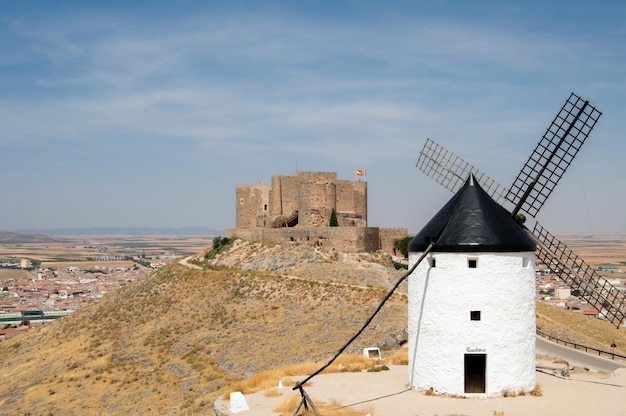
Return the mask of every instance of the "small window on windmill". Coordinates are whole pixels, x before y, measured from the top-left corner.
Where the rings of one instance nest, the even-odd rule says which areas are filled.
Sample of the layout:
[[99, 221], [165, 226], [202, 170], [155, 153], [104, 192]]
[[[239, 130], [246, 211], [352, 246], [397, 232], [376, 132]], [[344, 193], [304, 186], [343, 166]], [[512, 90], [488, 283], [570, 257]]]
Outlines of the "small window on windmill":
[[266, 212], [268, 207], [266, 203], [264, 206], [264, 209]]
[[433, 268], [437, 267], [436, 266], [436, 259], [434, 257], [430, 257], [429, 259], [428, 257], [428, 262], [430, 267]]
[[244, 199], [242, 198], [241, 197], [239, 202], [241, 206], [242, 205], [244, 204]]
[[468, 261], [468, 267], [471, 268], [477, 268], [477, 263], [478, 259], [474, 258], [469, 258]]
[[523, 257], [522, 260], [522, 266], [523, 268], [527, 268], [529, 267], [530, 259], [527, 257]]
[[473, 321], [480, 321], [481, 319], [481, 311], [470, 311], [470, 320]]

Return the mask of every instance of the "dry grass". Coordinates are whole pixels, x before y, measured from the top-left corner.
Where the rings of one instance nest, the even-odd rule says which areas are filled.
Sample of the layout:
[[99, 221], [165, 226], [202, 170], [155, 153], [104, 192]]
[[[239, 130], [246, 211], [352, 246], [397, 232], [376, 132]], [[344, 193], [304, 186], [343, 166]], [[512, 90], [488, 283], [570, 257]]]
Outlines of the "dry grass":
[[[298, 376], [304, 379], [305, 376], [313, 373], [327, 363], [323, 362], [315, 363], [309, 362], [307, 363], [288, 365], [275, 369], [263, 371], [243, 380], [240, 380], [230, 385], [225, 388], [222, 395], [223, 399], [227, 400], [232, 392], [240, 392], [244, 394], [249, 394], [260, 391], [270, 389], [277, 386], [280, 381], [285, 386], [292, 386], [296, 383], [290, 378]], [[376, 367], [386, 363], [382, 360], [372, 360], [356, 354], [347, 354], [341, 356], [330, 366], [323, 371], [323, 373], [354, 372], [358, 372]]]
[[30, 279], [33, 277], [26, 270], [18, 269], [0, 269], [0, 281], [12, 279], [18, 280], [21, 279]]
[[387, 360], [390, 364], [399, 365], [408, 365], [408, 349], [404, 348], [398, 350], [390, 356]]
[[264, 397], [272, 398], [273, 397], [278, 397], [282, 395], [282, 393], [279, 389], [275, 388], [276, 389], [269, 389], [267, 390], [263, 393]]
[[[329, 403], [314, 403], [317, 409], [323, 416], [357, 416], [374, 415], [374, 410], [373, 406], [367, 406], [361, 410], [349, 409], [343, 408], [340, 402], [334, 400]], [[291, 416], [302, 399], [300, 395], [293, 395], [279, 404], [273, 411], [276, 412], [281, 416]], [[302, 406], [299, 411], [298, 415], [315, 415], [311, 408], [306, 413]]]
[[541, 397], [543, 394], [542, 388], [540, 384], [537, 384], [534, 389], [530, 392], [530, 395], [537, 397]]
[[599, 349], [606, 351], [610, 351], [610, 345], [614, 340], [617, 345], [615, 352], [622, 355], [626, 355], [626, 328], [617, 328], [606, 321], [590, 317], [561, 308], [541, 303], [537, 303], [536, 307], [537, 321], [537, 327], [544, 332], [561, 339], [571, 342]]

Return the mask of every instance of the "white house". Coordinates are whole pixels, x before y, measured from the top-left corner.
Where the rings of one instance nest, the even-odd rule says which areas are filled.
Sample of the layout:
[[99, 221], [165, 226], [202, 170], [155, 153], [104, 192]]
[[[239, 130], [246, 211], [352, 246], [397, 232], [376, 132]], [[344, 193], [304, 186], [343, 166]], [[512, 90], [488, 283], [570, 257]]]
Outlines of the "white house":
[[409, 355], [409, 382], [412, 388], [424, 391], [432, 389], [435, 393], [472, 397], [494, 397], [509, 392], [532, 391], [536, 386], [535, 367], [535, 243], [501, 206], [496, 203], [479, 185], [471, 175], [465, 184], [413, 239], [409, 245], [410, 268], [418, 261], [431, 242], [436, 244], [409, 277], [408, 343]]

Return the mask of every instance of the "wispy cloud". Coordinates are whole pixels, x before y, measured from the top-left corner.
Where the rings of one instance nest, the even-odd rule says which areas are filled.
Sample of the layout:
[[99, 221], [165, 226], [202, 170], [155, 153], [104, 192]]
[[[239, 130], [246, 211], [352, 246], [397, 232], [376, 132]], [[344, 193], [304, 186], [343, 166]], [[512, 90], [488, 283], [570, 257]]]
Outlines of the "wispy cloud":
[[290, 20], [277, 20], [271, 16], [234, 15], [177, 20], [167, 27], [147, 28], [131, 20], [99, 19], [96, 26], [84, 21], [50, 23], [29, 33], [46, 68], [21, 102], [29, 109], [23, 117], [54, 112], [46, 108], [52, 104], [72, 119], [76, 133], [93, 129], [94, 125], [117, 126], [150, 133], [199, 137], [197, 130], [217, 123], [228, 125], [225, 137], [249, 130], [260, 135], [257, 123], [269, 116], [278, 125], [309, 128], [319, 125], [367, 124], [406, 121], [415, 116], [415, 100], [422, 100], [422, 108], [463, 108], [479, 91], [490, 100], [484, 105], [493, 105], [504, 89], [523, 89], [526, 85], [515, 85], [507, 72], [542, 74], [564, 61], [579, 61], [581, 56], [571, 56], [573, 45], [509, 33], [503, 28], [490, 29], [442, 22], [416, 24], [409, 22], [388, 32], [353, 23], [327, 22], [310, 21], [300, 17]]

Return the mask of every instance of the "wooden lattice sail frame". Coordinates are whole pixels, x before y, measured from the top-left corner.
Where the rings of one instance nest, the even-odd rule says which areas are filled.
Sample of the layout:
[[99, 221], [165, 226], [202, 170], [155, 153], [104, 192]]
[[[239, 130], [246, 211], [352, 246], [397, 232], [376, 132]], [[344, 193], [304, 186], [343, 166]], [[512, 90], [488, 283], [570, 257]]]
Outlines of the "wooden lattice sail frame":
[[624, 294], [599, 274], [581, 258], [537, 222], [531, 232], [523, 223], [526, 214], [533, 218], [537, 215], [586, 140], [602, 113], [587, 102], [572, 92], [508, 190], [461, 158], [429, 138], [421, 150], [416, 166], [429, 177], [452, 192], [456, 192], [470, 174], [474, 175], [491, 197], [506, 209], [512, 217], [518, 219], [522, 228], [537, 242], [536, 259], [557, 274], [562, 281], [575, 290], [608, 320], [618, 327], [623, 323], [626, 316], [626, 307]]

